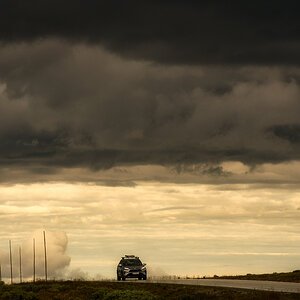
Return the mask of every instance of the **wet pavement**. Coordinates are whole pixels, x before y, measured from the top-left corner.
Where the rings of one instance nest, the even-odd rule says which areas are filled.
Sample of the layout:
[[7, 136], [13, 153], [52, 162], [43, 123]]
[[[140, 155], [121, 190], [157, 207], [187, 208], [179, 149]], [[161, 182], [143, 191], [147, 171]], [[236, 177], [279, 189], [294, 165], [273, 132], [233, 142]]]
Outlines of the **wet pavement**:
[[269, 281], [245, 280], [240, 280], [218, 279], [177, 279], [173, 280], [150, 280], [146, 282], [166, 283], [179, 284], [196, 285], [211, 286], [228, 287], [248, 289], [260, 290], [281, 292], [285, 292], [300, 293], [300, 283], [285, 282]]

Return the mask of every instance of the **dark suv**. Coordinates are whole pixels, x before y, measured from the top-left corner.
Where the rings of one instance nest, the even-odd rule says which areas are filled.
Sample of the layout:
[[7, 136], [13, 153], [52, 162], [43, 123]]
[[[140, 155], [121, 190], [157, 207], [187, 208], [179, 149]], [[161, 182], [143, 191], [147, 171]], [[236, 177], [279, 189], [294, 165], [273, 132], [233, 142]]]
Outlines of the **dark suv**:
[[146, 264], [143, 264], [139, 258], [133, 255], [125, 255], [120, 261], [117, 267], [117, 280], [126, 280], [126, 278], [137, 278], [140, 280], [145, 280], [147, 279], [147, 275]]

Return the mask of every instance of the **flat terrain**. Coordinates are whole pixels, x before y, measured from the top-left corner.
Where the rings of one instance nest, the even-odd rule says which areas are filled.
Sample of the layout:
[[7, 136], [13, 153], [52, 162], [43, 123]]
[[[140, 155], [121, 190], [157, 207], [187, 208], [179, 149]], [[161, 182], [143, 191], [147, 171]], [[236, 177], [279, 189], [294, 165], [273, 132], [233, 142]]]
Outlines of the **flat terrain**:
[[105, 300], [112, 299], [125, 299], [158, 300], [167, 299], [190, 300], [194, 299], [223, 300], [280, 300], [300, 299], [300, 295], [291, 293], [282, 293], [241, 289], [214, 287], [209, 287], [201, 286], [153, 283], [142, 284], [138, 282], [120, 282], [90, 281], [64, 281], [43, 282], [8, 285], [1, 284], [0, 288], [0, 300], [35, 300], [39, 299], [44, 300], [86, 300], [101, 299]]
[[276, 273], [278, 272], [267, 274], [249, 274], [245, 275], [229, 276], [216, 276], [216, 275], [212, 278], [219, 279], [228, 279], [249, 280], [264, 280], [271, 281], [292, 282], [296, 282], [300, 283], [300, 270], [296, 270], [292, 272], [286, 272]]

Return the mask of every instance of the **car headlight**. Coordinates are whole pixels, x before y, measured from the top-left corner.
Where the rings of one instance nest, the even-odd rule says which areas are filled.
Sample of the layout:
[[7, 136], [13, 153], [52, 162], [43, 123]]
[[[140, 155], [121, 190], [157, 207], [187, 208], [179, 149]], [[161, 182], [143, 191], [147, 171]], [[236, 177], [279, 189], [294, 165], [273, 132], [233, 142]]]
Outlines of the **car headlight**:
[[146, 269], [146, 266], [144, 266], [140, 269], [143, 271], [147, 270]]

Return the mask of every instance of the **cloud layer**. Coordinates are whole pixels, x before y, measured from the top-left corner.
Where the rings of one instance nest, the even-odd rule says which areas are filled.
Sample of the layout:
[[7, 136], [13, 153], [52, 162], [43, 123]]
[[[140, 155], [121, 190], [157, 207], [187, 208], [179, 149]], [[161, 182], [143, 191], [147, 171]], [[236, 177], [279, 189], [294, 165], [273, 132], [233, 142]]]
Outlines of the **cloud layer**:
[[0, 154], [2, 167], [16, 165], [25, 167], [33, 172], [55, 172], [55, 168], [70, 167], [86, 167], [94, 170], [105, 169], [118, 165], [156, 164], [177, 166], [209, 163], [217, 165], [225, 161], [238, 161], [251, 165], [269, 162], [274, 163], [299, 159], [300, 110], [299, 97], [299, 69], [288, 67], [204, 67], [165, 66], [123, 59], [97, 47], [86, 46], [82, 44], [71, 45], [60, 40], [46, 40], [41, 42], [11, 44], [0, 47], [0, 131], [1, 147]]
[[27, 1], [5, 1], [0, 2], [0, 62], [0, 165], [3, 174], [6, 170], [17, 175], [26, 170], [29, 177], [57, 174], [68, 168], [83, 168], [95, 171], [121, 167], [164, 165], [180, 173], [197, 169], [203, 174], [222, 177], [232, 175], [222, 169], [222, 164], [228, 162], [240, 162], [253, 168], [266, 163], [274, 164], [299, 160], [300, 134], [299, 111], [300, 51], [298, 1], [273, 1], [271, 6], [261, 2], [219, 1], [129, 1], [122, 3], [95, 1]]
[[274, 1], [270, 4], [257, 1], [240, 2], [236, 0], [226, 1], [164, 1], [148, 0], [143, 2], [134, 0], [124, 2], [90, 1], [77, 0], [69, 1], [47, 0], [42, 2], [37, 0], [29, 0], [25, 2], [16, 0], [3, 0], [0, 5], [0, 41], [20, 41], [51, 37], [60, 37], [73, 41], [81, 41], [97, 44], [101, 43], [109, 49], [128, 57], [157, 61], [165, 63], [238, 64], [300, 64], [299, 49], [299, 22], [298, 18], [299, 2], [294, 0], [284, 1]]

